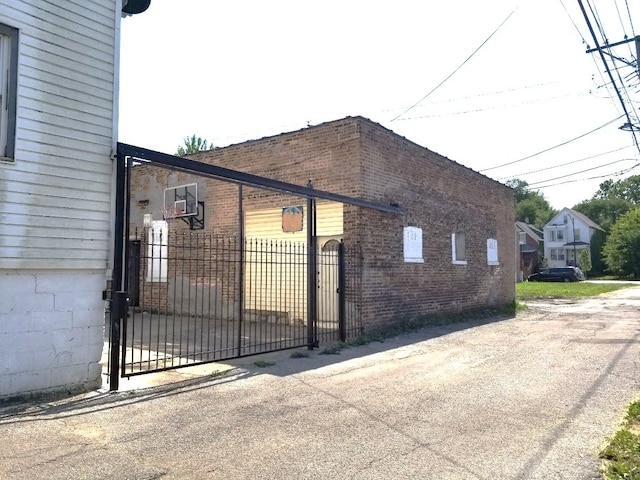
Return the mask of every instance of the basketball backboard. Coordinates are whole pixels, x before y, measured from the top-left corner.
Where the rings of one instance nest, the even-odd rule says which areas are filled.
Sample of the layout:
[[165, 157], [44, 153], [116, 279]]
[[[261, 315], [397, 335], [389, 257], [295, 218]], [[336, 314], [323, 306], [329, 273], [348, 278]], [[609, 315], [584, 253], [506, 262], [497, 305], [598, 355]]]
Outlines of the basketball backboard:
[[197, 183], [183, 185], [165, 188], [164, 195], [164, 211], [169, 210], [175, 213], [176, 218], [190, 217], [198, 215], [198, 194]]

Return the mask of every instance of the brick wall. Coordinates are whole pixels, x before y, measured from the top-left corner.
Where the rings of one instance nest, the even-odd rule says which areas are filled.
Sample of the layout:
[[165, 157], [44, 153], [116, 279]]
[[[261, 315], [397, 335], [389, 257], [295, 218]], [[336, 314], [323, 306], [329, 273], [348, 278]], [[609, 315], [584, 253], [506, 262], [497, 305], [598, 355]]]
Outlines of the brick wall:
[[[361, 306], [366, 330], [374, 330], [394, 321], [417, 315], [459, 312], [509, 304], [514, 300], [515, 247], [513, 239], [514, 199], [512, 190], [486, 177], [413, 143], [370, 121], [359, 117], [348, 118], [289, 133], [195, 154], [192, 159], [303, 186], [311, 178], [314, 188], [378, 202], [398, 204], [407, 210], [406, 215], [395, 215], [347, 205], [344, 209], [344, 238], [346, 243], [361, 247], [364, 260], [362, 275], [363, 302]], [[132, 182], [133, 207], [146, 187], [160, 189], [178, 182], [197, 181], [206, 206], [206, 229], [221, 234], [238, 234], [238, 185], [176, 173], [168, 182], [167, 171], [156, 167], [143, 167], [153, 172], [139, 170], [141, 176]], [[305, 199], [272, 191], [243, 187], [242, 197], [244, 211], [302, 203]], [[424, 263], [404, 263], [403, 258], [403, 226], [422, 227]], [[451, 255], [451, 233], [462, 232], [466, 237], [467, 265], [453, 265]], [[487, 265], [487, 241], [490, 237], [498, 240], [499, 266]], [[139, 222], [143, 212], [137, 211]]]

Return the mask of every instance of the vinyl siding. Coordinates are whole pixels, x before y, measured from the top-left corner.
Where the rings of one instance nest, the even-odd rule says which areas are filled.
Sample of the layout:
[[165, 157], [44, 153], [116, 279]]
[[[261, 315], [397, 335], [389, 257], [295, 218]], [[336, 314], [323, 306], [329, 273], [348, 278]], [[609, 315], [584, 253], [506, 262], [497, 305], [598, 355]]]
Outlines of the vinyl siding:
[[16, 145], [14, 162], [0, 162], [0, 268], [75, 269], [104, 269], [107, 265], [111, 219], [111, 191], [113, 163], [110, 157], [114, 143], [114, 97], [116, 0], [86, 1], [0, 0], [0, 22], [18, 29], [20, 37], [18, 65], [18, 91], [16, 123]]
[[[304, 210], [303, 231], [292, 233], [286, 233], [282, 231], [282, 212], [280, 208], [259, 210], [245, 213], [245, 236], [248, 238], [260, 238], [272, 240], [286, 240], [300, 242], [306, 242], [307, 210], [306, 203], [302, 205]], [[321, 237], [330, 236], [340, 236], [343, 232], [343, 204], [335, 202], [317, 202], [316, 213], [316, 218], [317, 236]]]
[[[249, 240], [249, 247], [246, 253], [245, 282], [245, 309], [250, 311], [285, 312], [290, 322], [297, 323], [306, 320], [306, 297], [307, 273], [306, 262], [307, 208], [305, 202], [304, 209], [303, 231], [285, 234], [282, 230], [282, 208], [274, 208], [254, 211], [245, 213], [245, 235]], [[343, 233], [343, 204], [334, 202], [317, 202], [316, 215], [317, 234], [322, 245], [324, 237], [341, 237]], [[335, 313], [321, 303], [325, 296], [321, 296], [319, 308], [319, 317], [323, 322]], [[323, 278], [323, 266], [318, 273]]]

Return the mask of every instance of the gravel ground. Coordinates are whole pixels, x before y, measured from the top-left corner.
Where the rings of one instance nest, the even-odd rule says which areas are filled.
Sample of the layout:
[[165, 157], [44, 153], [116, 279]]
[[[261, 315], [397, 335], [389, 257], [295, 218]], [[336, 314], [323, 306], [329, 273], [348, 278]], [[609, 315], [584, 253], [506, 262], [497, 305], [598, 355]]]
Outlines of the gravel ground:
[[[638, 362], [640, 350], [640, 286], [592, 299], [576, 301], [532, 302], [529, 310], [513, 318], [431, 328], [364, 346], [347, 348], [338, 355], [320, 355], [317, 351], [304, 358], [290, 358], [290, 351], [233, 361], [225, 375], [214, 377], [192, 374], [168, 384], [113, 394], [103, 391], [54, 402], [0, 407], [0, 479], [265, 479], [598, 479], [598, 451], [606, 436], [613, 433], [628, 403], [638, 396]], [[257, 359], [275, 363], [265, 369], [255, 366]]]

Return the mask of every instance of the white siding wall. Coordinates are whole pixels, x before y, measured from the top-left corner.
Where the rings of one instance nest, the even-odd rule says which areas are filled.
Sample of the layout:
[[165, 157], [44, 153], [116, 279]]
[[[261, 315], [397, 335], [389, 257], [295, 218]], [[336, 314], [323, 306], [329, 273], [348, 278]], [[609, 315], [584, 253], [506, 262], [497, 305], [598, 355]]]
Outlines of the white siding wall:
[[58, 269], [62, 268], [105, 269], [108, 254], [110, 223], [112, 164], [109, 158], [113, 147], [113, 101], [114, 95], [115, 1], [85, 2], [32, 0], [28, 1], [0, 0], [0, 22], [19, 29], [20, 35], [18, 75], [17, 125], [15, 163], [0, 163], [0, 268]]
[[110, 243], [113, 165], [111, 155], [115, 142], [115, 90], [117, 35], [119, 24], [118, 0], [0, 0], [0, 23], [19, 29], [19, 46], [15, 162], [0, 162], [0, 398], [24, 393], [100, 386], [101, 360], [103, 345], [104, 305], [101, 294], [105, 286]]

